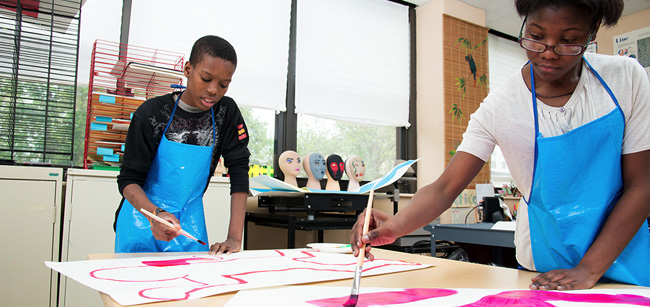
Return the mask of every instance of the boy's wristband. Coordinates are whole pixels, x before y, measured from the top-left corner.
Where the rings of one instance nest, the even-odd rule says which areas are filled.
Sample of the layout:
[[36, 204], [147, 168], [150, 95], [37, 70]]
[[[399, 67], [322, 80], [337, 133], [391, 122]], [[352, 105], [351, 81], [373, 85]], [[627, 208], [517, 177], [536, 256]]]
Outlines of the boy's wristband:
[[[157, 216], [158, 216], [159, 213], [163, 212], [167, 212], [167, 211], [159, 207], [157, 207], [154, 211], [154, 215]], [[152, 217], [150, 221], [153, 226], [153, 219]]]

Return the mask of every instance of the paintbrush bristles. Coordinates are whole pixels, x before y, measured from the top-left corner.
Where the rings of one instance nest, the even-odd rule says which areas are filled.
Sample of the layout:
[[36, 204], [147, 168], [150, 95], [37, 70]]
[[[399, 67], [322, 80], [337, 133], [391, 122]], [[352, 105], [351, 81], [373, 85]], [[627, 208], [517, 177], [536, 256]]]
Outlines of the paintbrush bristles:
[[358, 295], [351, 295], [347, 301], [341, 306], [346, 307], [355, 307], [357, 303], [358, 297]]

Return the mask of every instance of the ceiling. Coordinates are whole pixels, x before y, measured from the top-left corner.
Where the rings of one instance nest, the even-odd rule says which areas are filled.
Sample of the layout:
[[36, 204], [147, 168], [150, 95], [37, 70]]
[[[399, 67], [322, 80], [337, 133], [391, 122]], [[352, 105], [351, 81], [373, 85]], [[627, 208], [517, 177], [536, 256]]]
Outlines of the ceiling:
[[[486, 26], [497, 31], [508, 34], [512, 36], [517, 36], [520, 28], [522, 20], [515, 11], [513, 0], [457, 0], [475, 7], [480, 8], [486, 11]], [[650, 0], [624, 0], [625, 6], [623, 16], [633, 14], [650, 8]], [[432, 1], [433, 0], [409, 0], [408, 2], [415, 4], [419, 6]]]

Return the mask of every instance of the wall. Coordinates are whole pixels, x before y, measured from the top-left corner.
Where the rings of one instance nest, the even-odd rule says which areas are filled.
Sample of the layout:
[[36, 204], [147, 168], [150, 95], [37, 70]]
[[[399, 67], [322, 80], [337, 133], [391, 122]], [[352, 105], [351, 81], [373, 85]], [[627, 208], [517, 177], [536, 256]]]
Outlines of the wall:
[[416, 8], [417, 70], [417, 114], [418, 132], [417, 136], [418, 156], [422, 158], [418, 163], [418, 189], [435, 181], [445, 169], [444, 142], [444, 117], [443, 62], [443, 38], [442, 21], [443, 14], [450, 15], [478, 25], [485, 26], [485, 11], [455, 0], [435, 0]]
[[614, 28], [602, 27], [598, 32], [596, 41], [598, 44], [598, 53], [603, 54], [614, 54], [613, 45], [613, 37], [622, 34], [650, 26], [650, 9], [649, 9], [623, 17], [619, 21]]

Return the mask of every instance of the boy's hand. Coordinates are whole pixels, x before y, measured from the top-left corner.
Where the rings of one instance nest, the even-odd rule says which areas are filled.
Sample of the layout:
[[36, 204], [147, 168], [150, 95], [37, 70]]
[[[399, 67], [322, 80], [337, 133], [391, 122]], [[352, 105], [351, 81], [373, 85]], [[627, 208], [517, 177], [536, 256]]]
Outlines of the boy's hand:
[[211, 245], [209, 253], [211, 255], [220, 255], [224, 253], [229, 254], [240, 251], [241, 245], [241, 241], [229, 238], [224, 242], [218, 243], [220, 242], [218, 242], [212, 245]]
[[157, 216], [175, 225], [177, 229], [174, 229], [162, 224], [154, 219], [150, 219], [151, 225], [151, 230], [155, 239], [163, 241], [170, 241], [179, 235], [180, 235], [180, 221], [172, 214], [168, 212], [160, 212]]

